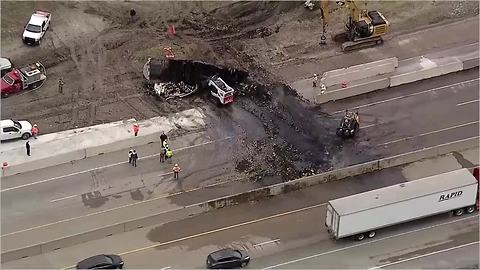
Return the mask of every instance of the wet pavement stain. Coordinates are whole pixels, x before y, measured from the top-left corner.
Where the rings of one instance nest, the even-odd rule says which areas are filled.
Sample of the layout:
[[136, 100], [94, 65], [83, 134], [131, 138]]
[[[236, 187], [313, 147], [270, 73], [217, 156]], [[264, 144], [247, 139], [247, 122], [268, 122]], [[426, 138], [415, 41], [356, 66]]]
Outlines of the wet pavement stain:
[[83, 204], [91, 208], [96, 208], [100, 207], [105, 204], [108, 199], [107, 197], [102, 196], [100, 192], [98, 191], [93, 191], [95, 192], [90, 192], [82, 194], [81, 196]]
[[475, 166], [473, 163], [466, 159], [465, 159], [463, 155], [458, 152], [454, 151], [452, 154], [460, 165], [464, 168], [471, 168]]
[[130, 194], [132, 199], [137, 201], [141, 201], [145, 199], [145, 198], [141, 191], [139, 190], [141, 189], [137, 189], [134, 191], [130, 191]]

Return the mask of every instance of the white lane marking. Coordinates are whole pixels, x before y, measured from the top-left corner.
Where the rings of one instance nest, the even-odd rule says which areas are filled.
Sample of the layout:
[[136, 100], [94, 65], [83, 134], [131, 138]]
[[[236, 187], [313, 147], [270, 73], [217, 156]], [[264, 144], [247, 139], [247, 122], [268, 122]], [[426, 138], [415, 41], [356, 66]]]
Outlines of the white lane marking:
[[461, 106], [477, 102], [479, 102], [479, 99], [475, 99], [477, 100], [473, 100], [461, 103], [459, 103], [455, 106]]
[[253, 245], [253, 247], [256, 247], [269, 244], [272, 243], [276, 243], [280, 241], [279, 237], [278, 239], [276, 239], [260, 243]]
[[[150, 202], [179, 195], [182, 194], [191, 192], [199, 190], [205, 188], [213, 187], [215, 186], [237, 181], [244, 179], [246, 177], [242, 177], [215, 183], [201, 187], [199, 187], [183, 191], [178, 191], [178, 192], [161, 195], [152, 199], [142, 201], [131, 204], [124, 205], [117, 207], [104, 210], [88, 214], [58, 221], [33, 227], [26, 229], [5, 234], [0, 236], [0, 238], [3, 237], [20, 233], [33, 230], [50, 226], [79, 219], [109, 212], [121, 209], [128, 207]], [[190, 207], [198, 205], [196, 204], [190, 205], [183, 207], [175, 208], [163, 211], [157, 214], [166, 213], [171, 211], [175, 211], [179, 209], [189, 208]], [[81, 196], [79, 195], [71, 195], [74, 196]]]
[[[446, 89], [450, 88], [450, 87], [459, 85], [476, 81], [480, 80], [480, 78], [476, 78], [476, 79], [469, 80], [449, 85], [439, 87], [422, 91], [406, 95], [396, 97], [384, 100], [366, 104], [351, 108], [348, 109], [350, 110], [354, 110], [358, 109], [372, 106], [396, 100], [405, 98], [422, 94], [434, 91]], [[331, 115], [341, 113], [342, 113], [346, 110], [341, 110], [330, 113]]]
[[52, 203], [68, 199], [74, 198], [80, 195], [70, 195], [72, 196], [68, 196], [56, 199], [51, 200], [50, 203]]
[[[17, 189], [34, 185], [48, 182], [80, 174], [87, 173], [93, 171], [107, 168], [117, 166], [119, 165], [128, 163], [128, 161], [122, 161], [124, 162], [120, 162], [107, 165], [94, 168], [76, 172], [67, 174], [60, 176], [50, 178], [26, 184], [8, 188], [0, 190], [0, 192], [4, 192]], [[195, 145], [179, 148], [175, 151], [180, 151], [192, 148], [203, 146], [209, 144], [218, 142], [231, 139], [234, 137], [227, 137], [222, 139], [210, 141]], [[152, 157], [159, 156], [159, 152], [158, 154], [154, 154], [147, 156], [139, 158], [140, 160], [143, 159], [147, 159]]]
[[361, 125], [360, 129], [366, 129], [372, 127], [382, 125], [387, 123], [379, 122], [379, 123], [373, 124], [362, 126]]
[[270, 269], [275, 268], [286, 265], [302, 261], [318, 257], [333, 253], [358, 247], [385, 240], [413, 233], [430, 229], [437, 227], [446, 225], [462, 221], [469, 219], [476, 218], [478, 219], [478, 214], [472, 216], [464, 218], [443, 223], [437, 224], [430, 226], [401, 233], [373, 240], [337, 249], [332, 250], [325, 252], [308, 256], [301, 258], [289, 261], [275, 265], [264, 268], [262, 269]]
[[376, 146], [382, 146], [390, 144], [408, 140], [415, 138], [433, 134], [449, 130], [454, 129], [479, 123], [479, 121], [472, 121], [474, 122], [470, 122], [454, 126], [437, 130], [419, 134], [418, 135], [406, 137], [399, 139], [394, 140], [379, 144]]
[[161, 268], [160, 270], [167, 270], [173, 268], [170, 266], [166, 266], [168, 267]]
[[[134, 253], [157, 247], [163, 246], [174, 243], [180, 242], [186, 240], [203, 236], [236, 228], [252, 224], [289, 215], [309, 210], [327, 205], [327, 203], [322, 203], [320, 204], [314, 205], [302, 208], [281, 213], [265, 217], [231, 225], [224, 227], [204, 232], [184, 237], [152, 245], [124, 252], [119, 254], [119, 255], [123, 256]], [[70, 267], [66, 267], [63, 269], [69, 269], [76, 266], [71, 266]]]
[[370, 270], [379, 269], [390, 266], [405, 262], [410, 261], [429, 256], [445, 252], [453, 250], [458, 249], [477, 244], [478, 245], [480, 241], [475, 241], [477, 242], [473, 242], [457, 246], [429, 253], [413, 257], [406, 259], [401, 260], [386, 264], [370, 268], [368, 269]]

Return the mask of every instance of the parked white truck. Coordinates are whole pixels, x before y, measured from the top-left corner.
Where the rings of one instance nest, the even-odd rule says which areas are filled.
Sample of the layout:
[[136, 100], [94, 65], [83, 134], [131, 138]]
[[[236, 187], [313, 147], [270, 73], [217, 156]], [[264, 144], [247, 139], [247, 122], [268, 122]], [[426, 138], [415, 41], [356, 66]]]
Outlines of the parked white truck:
[[468, 169], [461, 169], [445, 173], [399, 184], [346, 197], [328, 201], [325, 226], [333, 238], [338, 239], [351, 236], [360, 241], [367, 237], [372, 239], [376, 234], [376, 230], [389, 226], [452, 211], [454, 215], [459, 216], [465, 213], [474, 213], [478, 208], [479, 185], [478, 180], [478, 169], [474, 170], [475, 178]]
[[27, 44], [39, 45], [42, 39], [50, 24], [51, 18], [51, 13], [44, 11], [36, 11], [32, 14], [28, 23], [25, 27], [22, 37], [23, 42]]

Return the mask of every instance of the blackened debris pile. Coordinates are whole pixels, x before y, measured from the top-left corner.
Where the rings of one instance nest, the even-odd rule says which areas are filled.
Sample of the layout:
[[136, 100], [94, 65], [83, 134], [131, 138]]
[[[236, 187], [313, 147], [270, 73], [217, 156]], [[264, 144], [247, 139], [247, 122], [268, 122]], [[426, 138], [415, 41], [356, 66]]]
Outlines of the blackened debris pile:
[[164, 83], [155, 83], [147, 85], [147, 89], [146, 92], [151, 95], [158, 97], [163, 97], [167, 100], [173, 98], [179, 97], [182, 98], [192, 94], [198, 91], [198, 87], [185, 84], [184, 82], [174, 83], [170, 82]]
[[232, 68], [223, 67], [200, 61], [184, 60], [160, 59], [152, 59], [150, 58], [144, 66], [144, 77], [151, 82], [169, 82], [178, 83], [183, 82], [190, 85], [197, 85], [200, 87], [205, 87], [211, 77], [216, 75], [224, 79], [227, 83], [232, 84], [245, 80], [248, 76], [248, 72]]
[[208, 88], [208, 81], [214, 76], [220, 76], [228, 85], [236, 85], [240, 82], [244, 81], [248, 76], [247, 72], [233, 68], [229, 68], [218, 66], [205, 62], [188, 60], [156, 59], [149, 58], [143, 69], [144, 76], [147, 81], [146, 86], [146, 92], [152, 95], [169, 99], [177, 97], [185, 97], [204, 89]]

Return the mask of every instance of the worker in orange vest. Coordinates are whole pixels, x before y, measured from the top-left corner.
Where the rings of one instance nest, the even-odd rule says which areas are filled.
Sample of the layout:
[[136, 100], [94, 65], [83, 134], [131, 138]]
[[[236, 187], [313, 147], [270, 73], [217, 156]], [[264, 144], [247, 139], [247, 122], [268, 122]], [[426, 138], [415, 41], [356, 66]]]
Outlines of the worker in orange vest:
[[139, 127], [138, 123], [135, 123], [133, 126], [134, 135], [137, 136], [139, 131]]
[[34, 124], [31, 131], [32, 135], [36, 140], [37, 138], [37, 134], [38, 136], [39, 130], [37, 124]]
[[178, 179], [179, 177], [179, 172], [181, 172], [181, 169], [179, 165], [177, 164], [175, 164], [174, 168], [173, 166], [174, 179]]

